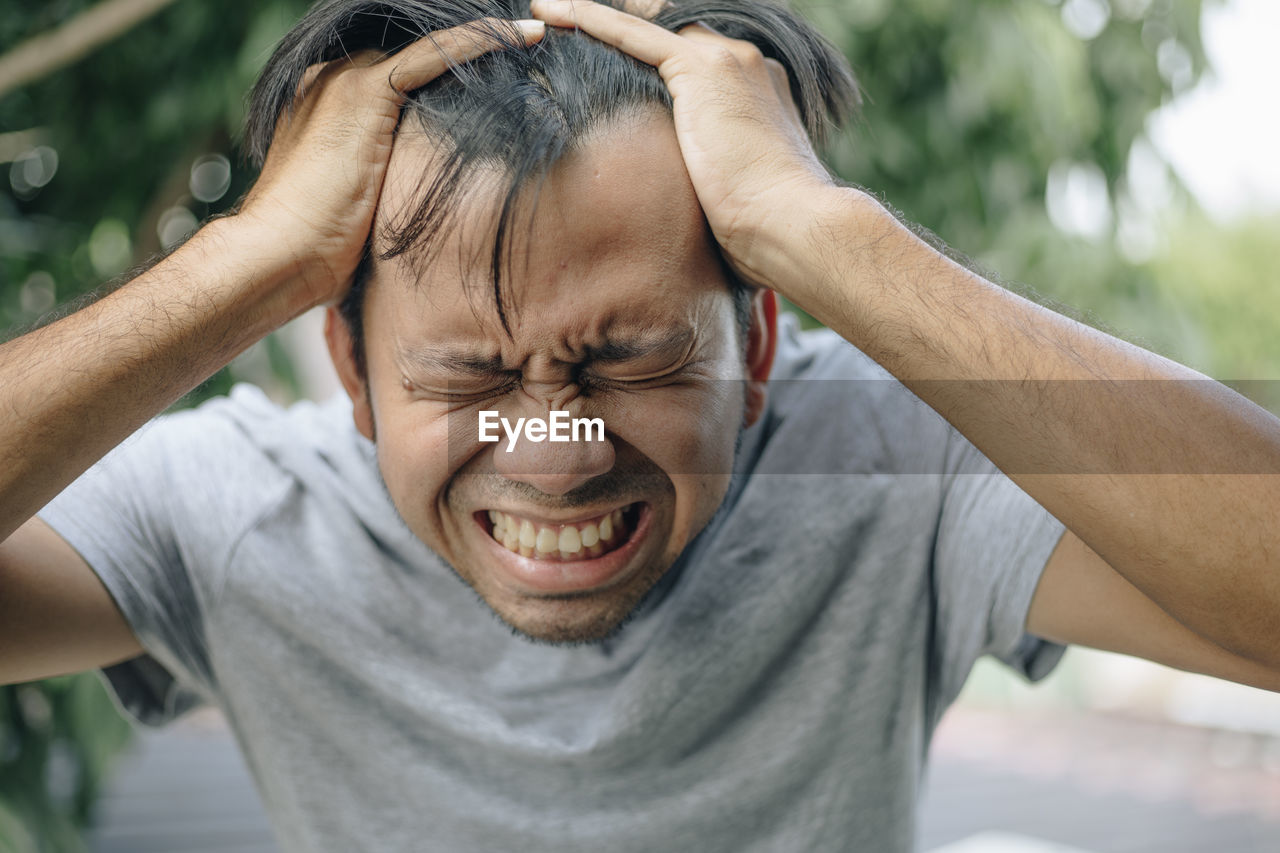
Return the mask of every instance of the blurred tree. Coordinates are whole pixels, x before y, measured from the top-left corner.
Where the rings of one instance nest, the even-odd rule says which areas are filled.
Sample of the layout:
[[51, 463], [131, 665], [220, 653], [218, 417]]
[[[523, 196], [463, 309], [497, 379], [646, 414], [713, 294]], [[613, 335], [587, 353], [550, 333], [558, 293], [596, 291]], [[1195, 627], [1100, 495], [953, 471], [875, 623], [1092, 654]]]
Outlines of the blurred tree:
[[1153, 286], [1148, 270], [1125, 259], [1112, 239], [1130, 193], [1130, 155], [1136, 143], [1146, 151], [1144, 131], [1147, 117], [1174, 95], [1193, 86], [1205, 67], [1200, 31], [1201, 0], [970, 0], [861, 0], [849, 3], [795, 0], [855, 64], [866, 98], [862, 121], [833, 144], [828, 159], [842, 177], [868, 189], [1004, 280], [1031, 284], [1045, 295], [1107, 318], [1125, 317], [1133, 303], [1148, 300]]
[[[798, 5], [851, 57], [868, 97], [864, 120], [832, 145], [829, 158], [842, 177], [871, 189], [956, 247], [1013, 280], [1035, 282], [1044, 292], [1111, 317], [1177, 314], [1152, 294], [1151, 279], [1170, 270], [1127, 262], [1112, 238], [1127, 195], [1130, 151], [1141, 140], [1147, 115], [1195, 81], [1203, 68], [1199, 0], [852, 0], [797, 0]], [[0, 328], [18, 329], [183, 238], [200, 220], [229, 206], [253, 177], [232, 151], [246, 92], [272, 44], [303, 11], [306, 0], [185, 0], [173, 3], [78, 61], [0, 96], [0, 158], [8, 167], [7, 186], [0, 193]], [[73, 826], [85, 818], [104, 760], [120, 742], [122, 730], [97, 682], [76, 678], [0, 690], [0, 850], [75, 850]], [[0, 54], [75, 17], [93, 5], [89, 0], [52, 0], [38, 4], [10, 4], [0, 21]], [[197, 397], [224, 390], [230, 384], [225, 371], [202, 387]]]
[[[241, 194], [252, 176], [237, 163], [231, 142], [242, 121], [244, 97], [273, 44], [307, 7], [304, 0], [184, 0], [123, 31], [74, 64], [50, 72], [0, 97], [0, 304], [0, 327], [17, 332], [61, 303], [91, 291], [162, 248], [178, 243], [200, 219], [224, 209]], [[0, 851], [7, 853], [63, 853], [83, 849], [80, 837], [108, 761], [126, 740], [128, 728], [95, 676], [80, 676], [0, 689]], [[44, 3], [8, 4], [0, 21], [0, 54], [104, 6], [83, 0], [52, 0]], [[204, 386], [192, 400], [229, 387], [225, 371]], [[128, 4], [137, 9], [167, 5], [156, 0]], [[95, 27], [110, 29], [118, 19], [99, 17]], [[95, 34], [81, 29], [79, 36], [93, 42]]]
[[842, 176], [881, 192], [911, 218], [972, 253], [1003, 244], [1007, 229], [1029, 216], [1044, 220], [1047, 179], [1055, 164], [1097, 167], [1113, 197], [1124, 179], [1131, 145], [1142, 135], [1146, 117], [1178, 88], [1189, 87], [1204, 62], [1199, 34], [1200, 2], [1076, 0], [1065, 2], [941, 2], [937, 0], [866, 0], [848, 4], [813, 4], [812, 14], [855, 62], [869, 102], [861, 129], [833, 152], [835, 166]]
[[[10, 154], [9, 192], [0, 196], [0, 326], [14, 328], [34, 321], [51, 305], [92, 290], [157, 251], [177, 243], [200, 220], [229, 206], [247, 186], [252, 176], [238, 163], [231, 146], [242, 119], [245, 94], [274, 42], [305, 9], [306, 0], [276, 0], [272, 2], [191, 0], [173, 4], [75, 64], [24, 86], [0, 99], [0, 153]], [[0, 18], [0, 52], [53, 27], [93, 5], [85, 0], [60, 0], [26, 7]], [[27, 145], [2, 143], [6, 136]]]
[[104, 0], [60, 24], [51, 30], [32, 37], [0, 56], [0, 96], [30, 81], [36, 80], [77, 61], [98, 47], [125, 32], [150, 15], [170, 4], [175, 0]]
[[[1277, 276], [1280, 269], [1280, 215], [1260, 216], [1227, 225], [1216, 224], [1195, 210], [1167, 225], [1167, 248], [1146, 266], [1148, 274], [1160, 284], [1160, 299], [1168, 306], [1163, 313], [1174, 318], [1165, 328], [1144, 331], [1153, 339], [1177, 334], [1182, 348], [1192, 354], [1196, 367], [1237, 387], [1242, 393], [1280, 414], [1280, 343], [1280, 300], [1277, 296]], [[1158, 343], [1172, 349], [1175, 343], [1161, 339]]]

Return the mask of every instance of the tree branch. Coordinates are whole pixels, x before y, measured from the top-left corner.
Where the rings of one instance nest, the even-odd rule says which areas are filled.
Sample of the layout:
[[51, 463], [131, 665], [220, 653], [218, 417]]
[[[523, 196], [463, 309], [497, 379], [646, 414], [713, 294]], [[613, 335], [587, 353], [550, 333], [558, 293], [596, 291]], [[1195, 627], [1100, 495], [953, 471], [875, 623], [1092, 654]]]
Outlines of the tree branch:
[[46, 33], [32, 37], [0, 56], [0, 98], [12, 90], [75, 62], [103, 44], [107, 43], [146, 18], [171, 5], [174, 0], [104, 0]]
[[33, 148], [43, 143], [47, 137], [47, 129], [42, 127], [33, 127], [26, 130], [0, 133], [0, 164], [8, 163], [14, 161]]

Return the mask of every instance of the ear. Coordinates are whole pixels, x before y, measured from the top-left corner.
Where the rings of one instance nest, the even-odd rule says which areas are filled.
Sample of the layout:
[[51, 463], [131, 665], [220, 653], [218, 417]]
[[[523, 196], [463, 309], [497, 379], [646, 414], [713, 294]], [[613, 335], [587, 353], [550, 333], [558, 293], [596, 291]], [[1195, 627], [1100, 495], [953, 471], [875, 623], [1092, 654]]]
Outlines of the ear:
[[331, 358], [341, 382], [353, 403], [353, 416], [355, 424], [360, 433], [370, 440], [374, 438], [374, 423], [366, 379], [359, 367], [354, 352], [354, 342], [348, 325], [335, 306], [329, 306], [325, 312], [324, 334]]
[[747, 338], [746, 357], [747, 379], [744, 425], [749, 427], [755, 423], [763, 413], [767, 395], [766, 384], [770, 374], [776, 351], [778, 306], [776, 292], [762, 288], [751, 297], [751, 320]]

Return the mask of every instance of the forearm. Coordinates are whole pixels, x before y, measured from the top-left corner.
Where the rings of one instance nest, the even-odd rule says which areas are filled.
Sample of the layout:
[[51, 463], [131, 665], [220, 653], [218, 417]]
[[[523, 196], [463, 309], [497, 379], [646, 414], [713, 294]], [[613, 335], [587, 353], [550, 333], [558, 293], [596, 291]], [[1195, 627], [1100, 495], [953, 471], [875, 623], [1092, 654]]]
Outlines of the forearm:
[[305, 292], [292, 277], [292, 259], [270, 251], [265, 237], [232, 218], [212, 222], [166, 260], [103, 299], [70, 316], [0, 347], [0, 408], [4, 425], [0, 435], [0, 542], [114, 446], [254, 342], [307, 307]]
[[1119, 572], [1188, 628], [1230, 650], [1270, 665], [1280, 665], [1280, 540], [1274, 520], [1280, 516], [1280, 477], [1258, 475], [1280, 473], [1280, 421], [1238, 395], [1188, 369], [1047, 310], [985, 280], [936, 252], [863, 194], [845, 189], [821, 226], [795, 243], [797, 256], [808, 258], [780, 290], [874, 358], [940, 413]]

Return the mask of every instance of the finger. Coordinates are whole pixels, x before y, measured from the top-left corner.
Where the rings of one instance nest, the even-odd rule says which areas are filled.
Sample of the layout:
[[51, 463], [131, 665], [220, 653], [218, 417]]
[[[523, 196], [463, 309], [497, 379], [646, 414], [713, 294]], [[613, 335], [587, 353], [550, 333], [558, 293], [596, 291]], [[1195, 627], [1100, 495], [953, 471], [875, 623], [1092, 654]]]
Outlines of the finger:
[[679, 35], [687, 40], [727, 49], [741, 60], [760, 56], [759, 49], [753, 44], [747, 41], [734, 39], [724, 35], [702, 22], [694, 22], [683, 27], [678, 31]]
[[785, 105], [793, 121], [800, 127], [805, 127], [805, 122], [793, 95], [790, 79], [784, 66], [776, 60], [770, 58], [765, 60], [765, 64], [770, 74], [774, 89], [780, 101]]
[[717, 40], [725, 40], [727, 38], [703, 22], [699, 21], [685, 25], [678, 30], [678, 34], [684, 37], [692, 37], [696, 40], [712, 41]]
[[687, 47], [685, 41], [677, 34], [627, 12], [585, 0], [533, 0], [531, 7], [534, 15], [555, 26], [580, 29], [599, 40], [615, 47], [647, 64], [658, 66]]
[[367, 67], [387, 58], [386, 52], [366, 49], [340, 58], [311, 65], [305, 69], [297, 87], [295, 96], [297, 100], [302, 100], [323, 74], [333, 75], [341, 69], [349, 66], [360, 67]]
[[325, 69], [326, 63], [318, 63], [307, 67], [304, 72], [299, 82], [297, 93], [299, 96], [310, 88], [315, 81]]
[[309, 66], [305, 69], [294, 92], [294, 101], [296, 105], [305, 103], [306, 96], [322, 75], [331, 68], [331, 63], [318, 63]]
[[364, 49], [348, 55], [347, 59], [354, 67], [366, 67], [374, 65], [388, 58], [388, 54], [385, 50]]
[[622, 7], [624, 11], [631, 15], [651, 20], [673, 5], [669, 0], [624, 0]]
[[545, 32], [544, 21], [527, 20], [507, 21], [495, 19], [481, 19], [475, 22], [430, 34], [374, 67], [391, 66], [388, 81], [397, 92], [404, 93], [425, 85], [448, 69], [479, 57], [489, 52], [511, 46], [513, 36], [521, 38], [526, 46], [539, 41]]
[[767, 58], [764, 61], [772, 82], [775, 91], [780, 96], [790, 97], [791, 88], [789, 78], [784, 66], [775, 59]]

